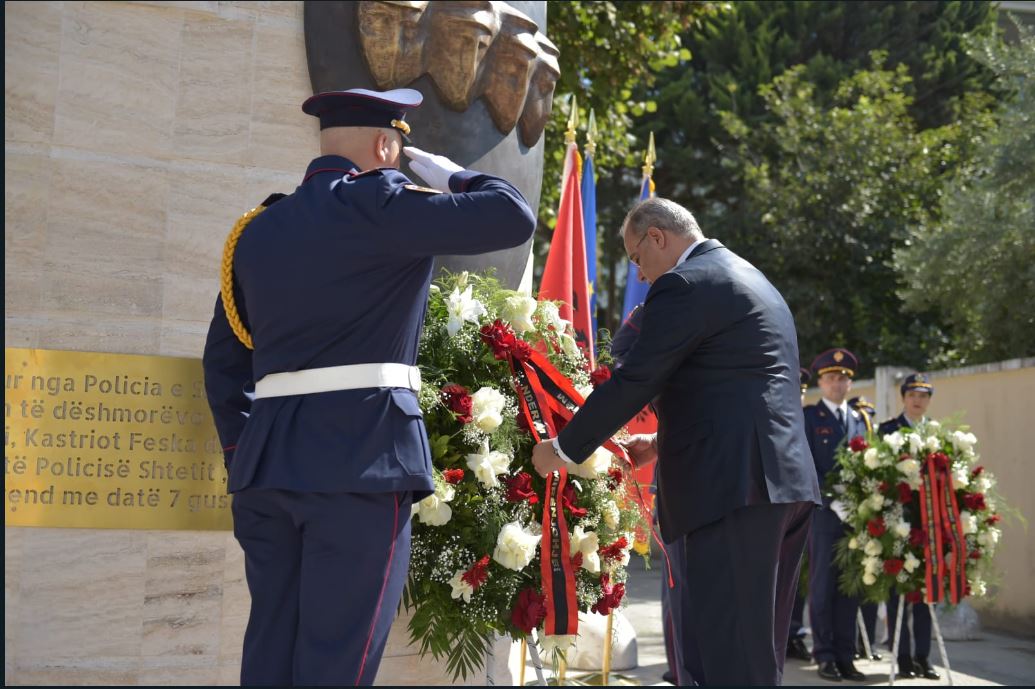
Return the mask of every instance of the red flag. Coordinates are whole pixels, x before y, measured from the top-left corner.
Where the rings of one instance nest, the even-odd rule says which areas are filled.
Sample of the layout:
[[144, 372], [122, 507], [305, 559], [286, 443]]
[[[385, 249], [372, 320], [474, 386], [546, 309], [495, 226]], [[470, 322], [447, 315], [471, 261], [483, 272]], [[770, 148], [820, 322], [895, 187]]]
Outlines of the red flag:
[[562, 302], [559, 315], [573, 324], [577, 341], [591, 363], [595, 367], [592, 324], [590, 309], [589, 289], [580, 183], [581, 159], [576, 146], [573, 142], [568, 149], [557, 220], [538, 295], [541, 300], [553, 300]]

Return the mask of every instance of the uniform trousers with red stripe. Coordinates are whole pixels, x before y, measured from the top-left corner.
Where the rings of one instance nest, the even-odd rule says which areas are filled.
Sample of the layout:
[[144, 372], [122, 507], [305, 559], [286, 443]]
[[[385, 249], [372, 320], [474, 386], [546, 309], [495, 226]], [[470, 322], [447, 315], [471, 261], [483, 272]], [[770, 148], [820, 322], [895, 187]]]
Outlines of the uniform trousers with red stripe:
[[246, 576], [251, 596], [251, 611], [243, 642], [241, 685], [330, 685], [349, 686], [373, 684], [406, 579], [410, 553], [411, 493], [319, 493], [269, 489], [246, 489], [233, 495], [234, 534], [244, 550]]

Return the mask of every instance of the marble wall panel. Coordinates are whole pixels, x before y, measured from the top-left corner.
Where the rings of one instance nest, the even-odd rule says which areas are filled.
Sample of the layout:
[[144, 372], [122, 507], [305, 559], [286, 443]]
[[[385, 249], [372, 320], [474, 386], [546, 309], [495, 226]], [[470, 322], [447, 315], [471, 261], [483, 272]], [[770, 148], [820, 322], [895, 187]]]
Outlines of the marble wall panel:
[[54, 127], [54, 116], [58, 90], [60, 49], [62, 32], [62, 2], [6, 2], [4, 6], [5, 64], [5, 141], [50, 143]]
[[[160, 332], [160, 342], [157, 355], [200, 358], [202, 354], [209, 324], [207, 320], [194, 326], [180, 322], [170, 326], [163, 325]], [[206, 302], [208, 311], [211, 313], [216, 298], [216, 288], [213, 288]]]
[[[4, 626], [5, 630], [17, 630], [20, 608], [20, 585], [21, 581], [23, 529], [5, 527], [4, 546], [5, 558], [5, 589]], [[5, 645], [5, 684], [9, 684], [13, 675], [16, 657], [14, 640], [17, 636], [12, 633], [5, 633], [4, 637]]]
[[29, 153], [10, 153], [5, 156], [4, 166], [5, 220], [5, 316], [32, 316], [38, 313], [40, 300], [40, 272], [43, 255], [48, 196], [51, 185], [52, 166], [48, 156]]
[[54, 132], [54, 144], [91, 150], [166, 158], [171, 155], [180, 65], [180, 47], [184, 17], [182, 11], [102, 2], [69, 3], [63, 12], [60, 73]]
[[50, 315], [38, 322], [34, 346], [46, 349], [63, 349], [67, 350], [137, 354], [153, 354], [159, 347], [161, 328], [157, 318], [117, 318], [109, 317], [102, 319], [86, 314], [79, 316]]
[[179, 77], [179, 91], [174, 124], [174, 153], [176, 157], [233, 163], [240, 163], [247, 153], [250, 138], [254, 21], [247, 19], [228, 19], [200, 13], [189, 13], [185, 15]]
[[318, 120], [301, 112], [301, 105], [312, 93], [308, 78], [298, 78], [307, 73], [304, 37], [299, 16], [299, 25], [282, 26], [257, 24], [253, 81], [255, 85], [252, 106], [250, 165], [277, 170], [303, 170], [310, 160], [319, 154]]
[[138, 684], [140, 659], [136, 656], [74, 657], [63, 657], [55, 656], [19, 659], [13, 672], [12, 684], [23, 685], [64, 686], [131, 686]]
[[146, 577], [147, 533], [132, 531], [35, 528], [24, 530], [22, 537], [22, 561], [19, 622], [15, 642], [15, 652], [20, 667], [30, 659], [131, 657], [139, 655], [142, 641], [143, 605]]

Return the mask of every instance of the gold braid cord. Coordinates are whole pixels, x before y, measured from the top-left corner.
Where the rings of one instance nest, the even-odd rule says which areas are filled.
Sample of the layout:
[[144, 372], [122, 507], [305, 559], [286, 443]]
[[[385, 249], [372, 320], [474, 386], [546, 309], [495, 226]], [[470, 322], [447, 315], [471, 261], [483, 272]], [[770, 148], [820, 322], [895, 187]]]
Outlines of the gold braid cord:
[[243, 214], [237, 221], [226, 240], [222, 257], [220, 289], [222, 302], [228, 323], [241, 343], [250, 350], [254, 348], [252, 337], [242, 322], [236, 306], [233, 288], [233, 262], [236, 247], [241, 235], [248, 224], [259, 214], [266, 209], [261, 205]]

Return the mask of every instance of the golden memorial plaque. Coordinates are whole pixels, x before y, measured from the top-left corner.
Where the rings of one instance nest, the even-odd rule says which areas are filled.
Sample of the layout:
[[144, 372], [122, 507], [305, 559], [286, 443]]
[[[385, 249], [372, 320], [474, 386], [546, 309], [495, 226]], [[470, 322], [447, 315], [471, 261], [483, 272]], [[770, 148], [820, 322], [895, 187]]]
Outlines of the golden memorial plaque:
[[131, 529], [230, 530], [232, 523], [222, 452], [205, 396], [201, 361], [197, 359], [35, 349], [5, 348], [5, 526], [23, 526]]

